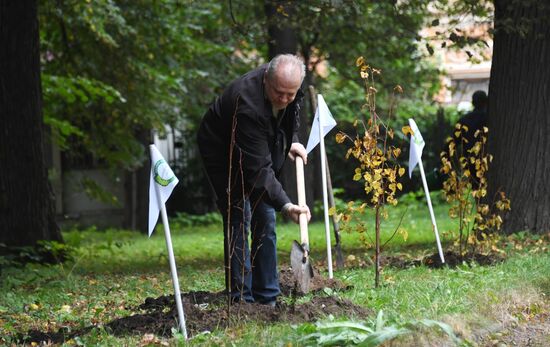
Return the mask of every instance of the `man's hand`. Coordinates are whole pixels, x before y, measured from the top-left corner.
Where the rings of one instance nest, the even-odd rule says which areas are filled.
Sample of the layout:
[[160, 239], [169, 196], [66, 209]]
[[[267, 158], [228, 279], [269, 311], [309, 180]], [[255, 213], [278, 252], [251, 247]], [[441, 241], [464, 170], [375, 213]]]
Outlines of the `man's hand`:
[[283, 207], [282, 212], [294, 222], [294, 223], [298, 224], [299, 222], [299, 218], [300, 214], [305, 213], [307, 216], [307, 221], [309, 222], [311, 218], [311, 214], [308, 206], [301, 206], [290, 203], [289, 203]]
[[306, 163], [307, 165], [307, 154], [306, 150], [302, 144], [298, 142], [294, 142], [291, 146], [290, 150], [288, 154], [289, 158], [293, 161], [295, 160], [296, 156], [300, 156], [303, 160], [305, 165]]

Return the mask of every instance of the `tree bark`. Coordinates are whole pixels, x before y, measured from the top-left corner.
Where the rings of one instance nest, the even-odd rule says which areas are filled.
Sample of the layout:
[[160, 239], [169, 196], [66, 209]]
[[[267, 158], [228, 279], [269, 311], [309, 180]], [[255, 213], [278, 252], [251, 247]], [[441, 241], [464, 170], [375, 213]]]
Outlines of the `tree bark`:
[[511, 200], [511, 211], [504, 217], [503, 232], [508, 233], [525, 230], [543, 233], [550, 230], [550, 137], [550, 45], [550, 6], [547, 2], [499, 0], [495, 2], [495, 30], [492, 69], [489, 90], [489, 152], [495, 156], [489, 171], [489, 199], [493, 198], [499, 190], [504, 191]]
[[148, 158], [150, 157], [149, 150], [149, 145], [153, 141], [150, 130], [139, 129], [135, 131], [135, 135], [142, 145], [146, 158], [140, 167], [126, 173], [125, 188], [126, 197], [124, 207], [125, 215], [124, 227], [147, 234], [148, 232], [149, 187], [151, 171]]
[[0, 242], [8, 246], [34, 246], [40, 240], [49, 240], [62, 241], [61, 235], [55, 221], [55, 215], [52, 191], [48, 182], [47, 169], [44, 161], [39, 45], [39, 31], [37, 15], [37, 1], [27, 0], [0, 2], [0, 113], [2, 125], [0, 129], [0, 160], [3, 168], [0, 172]]

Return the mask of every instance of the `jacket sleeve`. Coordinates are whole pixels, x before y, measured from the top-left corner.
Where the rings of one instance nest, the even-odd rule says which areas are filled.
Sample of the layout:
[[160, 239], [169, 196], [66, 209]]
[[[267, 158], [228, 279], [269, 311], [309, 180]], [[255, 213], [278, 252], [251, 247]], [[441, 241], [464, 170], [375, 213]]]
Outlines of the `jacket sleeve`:
[[233, 164], [236, 169], [242, 168], [242, 174], [244, 179], [245, 193], [253, 200], [261, 198], [270, 204], [278, 211], [290, 200], [276, 176], [272, 166], [272, 160], [269, 143], [268, 142], [269, 120], [263, 120], [255, 114], [251, 112], [242, 111], [236, 114], [235, 148], [233, 156]]

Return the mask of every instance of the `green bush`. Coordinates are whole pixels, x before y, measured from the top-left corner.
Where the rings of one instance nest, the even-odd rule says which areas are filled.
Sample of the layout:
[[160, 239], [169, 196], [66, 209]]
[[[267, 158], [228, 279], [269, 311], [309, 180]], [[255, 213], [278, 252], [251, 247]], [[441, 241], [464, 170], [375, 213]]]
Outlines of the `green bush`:
[[222, 224], [223, 222], [222, 218], [220, 214], [216, 212], [212, 212], [200, 215], [195, 215], [184, 212], [177, 212], [174, 217], [171, 217], [170, 222], [175, 225], [182, 228], [189, 227], [202, 226], [206, 226], [216, 224]]

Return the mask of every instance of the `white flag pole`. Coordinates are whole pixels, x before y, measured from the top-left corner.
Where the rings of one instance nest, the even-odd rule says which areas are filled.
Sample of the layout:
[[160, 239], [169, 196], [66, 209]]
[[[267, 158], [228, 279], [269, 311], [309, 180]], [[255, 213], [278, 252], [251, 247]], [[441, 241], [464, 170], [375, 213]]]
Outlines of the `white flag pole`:
[[328, 201], [327, 185], [326, 160], [326, 154], [325, 149], [323, 129], [321, 115], [322, 112], [319, 112], [319, 128], [320, 150], [321, 161], [322, 181], [323, 196], [324, 210], [325, 228], [325, 232], [327, 248], [327, 261], [328, 267], [329, 279], [333, 278], [332, 260], [331, 245], [330, 230], [329, 226]]
[[185, 320], [181, 298], [178, 278], [177, 273], [170, 232], [166, 210], [165, 205], [161, 200], [161, 196], [158, 185], [155, 184], [155, 190], [163, 223], [165, 233], [166, 245], [168, 251], [170, 267], [175, 295], [175, 298], [179, 321], [179, 325], [180, 329], [186, 341], [188, 337], [186, 328], [185, 324]]
[[434, 214], [428, 187], [422, 162], [422, 161], [418, 152], [416, 154], [421, 175], [421, 177], [426, 197], [427, 202], [429, 209], [431, 220], [436, 239], [438, 250], [440, 257], [442, 263], [445, 263], [444, 257], [441, 245], [437, 226]]

